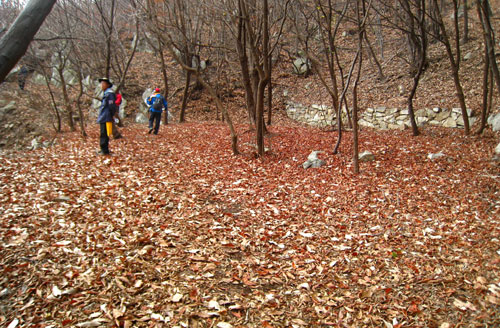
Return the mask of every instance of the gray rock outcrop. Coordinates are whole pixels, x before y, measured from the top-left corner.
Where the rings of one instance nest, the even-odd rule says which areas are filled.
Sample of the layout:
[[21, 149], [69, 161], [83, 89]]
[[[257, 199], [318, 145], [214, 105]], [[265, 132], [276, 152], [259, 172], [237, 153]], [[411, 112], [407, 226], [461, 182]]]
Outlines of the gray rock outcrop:
[[490, 115], [488, 118], [487, 123], [492, 126], [492, 130], [495, 131], [500, 131], [500, 113], [499, 113], [495, 115]]
[[297, 58], [293, 63], [293, 70], [295, 74], [300, 75], [304, 75], [308, 73], [311, 68], [311, 64], [309, 60], [306, 58], [304, 58], [300, 57], [302, 58]]
[[318, 154], [322, 152], [320, 151], [312, 151], [309, 155], [307, 161], [305, 161], [302, 165], [304, 169], [313, 168], [318, 168], [323, 166], [327, 163], [326, 162], [318, 158]]

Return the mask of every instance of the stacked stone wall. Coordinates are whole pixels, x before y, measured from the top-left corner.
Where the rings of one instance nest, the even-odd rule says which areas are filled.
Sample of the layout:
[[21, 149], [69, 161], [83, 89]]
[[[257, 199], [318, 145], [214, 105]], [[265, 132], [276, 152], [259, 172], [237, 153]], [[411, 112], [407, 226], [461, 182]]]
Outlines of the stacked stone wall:
[[[367, 108], [361, 115], [359, 121], [359, 125], [376, 129], [386, 130], [393, 129], [398, 129], [402, 130], [410, 127], [409, 110], [405, 109], [378, 107], [374, 108]], [[312, 126], [321, 127], [331, 126], [336, 124], [336, 113], [334, 109], [325, 105], [315, 105], [307, 106], [297, 103], [289, 102], [287, 105], [287, 116], [295, 120]], [[426, 108], [415, 111], [415, 118], [418, 126], [422, 126], [427, 124], [452, 128], [464, 128], [464, 123], [460, 108], [446, 109], [435, 107], [434, 109]], [[472, 110], [468, 110], [469, 120], [470, 125], [474, 124], [477, 118], [473, 116]], [[342, 121], [346, 121], [346, 114], [344, 111]]]

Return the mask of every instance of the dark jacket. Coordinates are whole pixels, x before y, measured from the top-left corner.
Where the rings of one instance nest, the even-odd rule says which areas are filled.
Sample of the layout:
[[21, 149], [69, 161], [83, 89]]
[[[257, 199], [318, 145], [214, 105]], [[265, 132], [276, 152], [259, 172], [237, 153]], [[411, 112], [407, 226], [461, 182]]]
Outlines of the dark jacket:
[[108, 89], [104, 91], [104, 93], [99, 113], [97, 121], [99, 123], [113, 122], [113, 116], [115, 115], [116, 111], [116, 107], [115, 100], [116, 102], [116, 97], [114, 93], [111, 89], [112, 88], [108, 88]]
[[156, 112], [162, 112], [162, 110], [155, 110], [152, 106], [156, 98], [160, 97], [161, 100], [163, 105], [163, 107], [166, 111], [168, 109], [168, 105], [166, 99], [159, 93], [154, 93], [154, 94], [150, 96], [147, 100], [147, 104], [150, 106], [149, 111]]

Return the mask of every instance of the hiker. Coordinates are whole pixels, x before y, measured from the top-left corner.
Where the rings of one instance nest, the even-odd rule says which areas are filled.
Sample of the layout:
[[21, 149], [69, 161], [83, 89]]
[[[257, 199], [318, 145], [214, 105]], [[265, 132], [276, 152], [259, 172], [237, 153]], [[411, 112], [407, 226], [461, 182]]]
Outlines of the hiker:
[[25, 65], [22, 65], [18, 73], [18, 83], [20, 90], [24, 90], [25, 86], [26, 78], [28, 74], [28, 70]]
[[111, 133], [111, 129], [114, 116], [116, 112], [116, 97], [114, 93], [111, 88], [113, 85], [111, 81], [107, 78], [102, 78], [98, 80], [100, 83], [102, 91], [104, 92], [97, 121], [100, 125], [100, 151], [97, 153], [100, 155], [109, 155], [109, 136]]
[[166, 100], [160, 93], [160, 89], [155, 87], [154, 93], [147, 99], [147, 103], [150, 107], [149, 109], [150, 113], [149, 124], [149, 129], [148, 133], [151, 134], [154, 130], [154, 134], [157, 135], [159, 130], [162, 112], [163, 108], [166, 112], [168, 109], [168, 105]]

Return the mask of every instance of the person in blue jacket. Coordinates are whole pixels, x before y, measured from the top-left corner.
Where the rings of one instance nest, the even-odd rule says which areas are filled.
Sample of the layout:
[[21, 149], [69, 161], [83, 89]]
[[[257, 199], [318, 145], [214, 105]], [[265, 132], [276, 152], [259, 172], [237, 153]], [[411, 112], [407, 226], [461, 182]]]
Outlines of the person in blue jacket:
[[154, 134], [157, 135], [158, 133], [161, 119], [161, 115], [163, 110], [168, 111], [168, 105], [166, 100], [160, 93], [160, 89], [155, 87], [154, 93], [147, 99], [147, 103], [150, 107], [149, 108], [150, 113], [149, 124], [149, 129], [148, 133], [151, 134], [154, 130]]
[[98, 80], [104, 93], [103, 96], [97, 121], [100, 125], [100, 151], [97, 153], [100, 155], [109, 155], [109, 137], [107, 131], [106, 122], [113, 122], [113, 118], [116, 112], [116, 103], [115, 105], [116, 98], [115, 94], [111, 89], [113, 85], [111, 81], [107, 78], [102, 78]]

